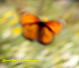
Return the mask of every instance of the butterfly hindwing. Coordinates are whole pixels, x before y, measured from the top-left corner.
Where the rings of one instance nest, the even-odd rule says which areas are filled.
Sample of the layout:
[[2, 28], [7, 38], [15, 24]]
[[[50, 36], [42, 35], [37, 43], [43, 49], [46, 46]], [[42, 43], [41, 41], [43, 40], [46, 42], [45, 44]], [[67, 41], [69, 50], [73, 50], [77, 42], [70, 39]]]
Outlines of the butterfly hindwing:
[[23, 33], [25, 37], [31, 40], [33, 40], [37, 39], [38, 35], [39, 27], [39, 25], [35, 24], [27, 24], [29, 25], [25, 25], [23, 29]]
[[47, 28], [49, 27], [44, 27], [46, 26], [42, 27], [41, 31], [40, 32], [39, 41], [44, 44], [49, 44], [52, 40], [54, 36], [53, 32], [52, 31]]

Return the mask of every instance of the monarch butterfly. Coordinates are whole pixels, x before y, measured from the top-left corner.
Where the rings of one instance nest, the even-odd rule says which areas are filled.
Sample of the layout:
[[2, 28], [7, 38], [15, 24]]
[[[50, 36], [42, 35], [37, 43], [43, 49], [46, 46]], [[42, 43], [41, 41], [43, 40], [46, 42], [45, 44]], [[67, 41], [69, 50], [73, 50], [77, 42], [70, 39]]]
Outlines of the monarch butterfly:
[[22, 13], [21, 16], [21, 23], [23, 26], [23, 35], [27, 38], [31, 40], [36, 40], [44, 44], [48, 44], [51, 43], [53, 38], [55, 34], [57, 34], [61, 31], [62, 27], [62, 26], [59, 22], [55, 21], [51, 21], [45, 22], [39, 20], [39, 18], [32, 14]]

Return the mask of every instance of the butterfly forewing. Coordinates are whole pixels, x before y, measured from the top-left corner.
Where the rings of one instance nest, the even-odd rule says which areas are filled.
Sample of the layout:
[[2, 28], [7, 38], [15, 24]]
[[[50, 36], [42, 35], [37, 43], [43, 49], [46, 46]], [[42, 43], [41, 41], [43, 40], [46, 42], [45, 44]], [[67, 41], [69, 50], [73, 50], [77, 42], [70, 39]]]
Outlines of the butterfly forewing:
[[31, 14], [24, 13], [22, 14], [21, 15], [21, 21], [22, 25], [33, 24], [34, 23], [38, 23], [39, 21], [39, 20], [35, 15]]
[[62, 25], [58, 22], [54, 21], [50, 21], [46, 23], [45, 23], [47, 27], [51, 29], [52, 32], [54, 32], [54, 34], [58, 34], [61, 30], [62, 29]]

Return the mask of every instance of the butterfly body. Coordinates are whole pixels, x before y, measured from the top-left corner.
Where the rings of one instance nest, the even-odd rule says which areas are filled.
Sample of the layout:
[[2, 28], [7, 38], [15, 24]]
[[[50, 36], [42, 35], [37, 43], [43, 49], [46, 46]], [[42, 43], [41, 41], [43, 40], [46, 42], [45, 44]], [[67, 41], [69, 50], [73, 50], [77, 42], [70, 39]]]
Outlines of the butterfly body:
[[58, 34], [61, 30], [62, 29], [62, 25], [59, 23], [55, 21], [51, 21], [45, 22], [39, 20], [35, 15], [31, 14], [22, 13], [24, 14], [21, 15], [21, 22], [23, 26], [23, 33], [25, 37], [31, 40], [37, 40], [44, 44], [48, 44], [48, 43], [52, 42], [52, 40], [55, 34]]

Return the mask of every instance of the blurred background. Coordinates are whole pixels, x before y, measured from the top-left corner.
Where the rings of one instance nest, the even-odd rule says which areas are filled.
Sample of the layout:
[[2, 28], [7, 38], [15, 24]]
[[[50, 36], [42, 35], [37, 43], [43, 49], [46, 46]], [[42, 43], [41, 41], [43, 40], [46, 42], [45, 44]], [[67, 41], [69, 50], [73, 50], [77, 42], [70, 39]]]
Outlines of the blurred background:
[[[79, 68], [79, 0], [0, 0], [0, 68]], [[38, 16], [42, 19], [49, 19], [59, 21], [59, 20], [65, 22], [63, 21], [67, 22], [64, 24], [66, 24], [63, 29], [59, 34], [55, 36], [54, 41], [50, 44], [46, 46], [44, 46], [36, 41], [30, 41], [22, 36], [22, 25], [20, 23], [20, 16], [19, 14], [20, 10], [27, 11], [25, 12], [32, 13]], [[24, 62], [11, 62], [13, 61], [7, 62], [2, 62], [2, 59], [22, 59], [20, 60], [27, 59], [37, 59], [40, 61], [38, 62], [32, 62], [28, 61]]]

